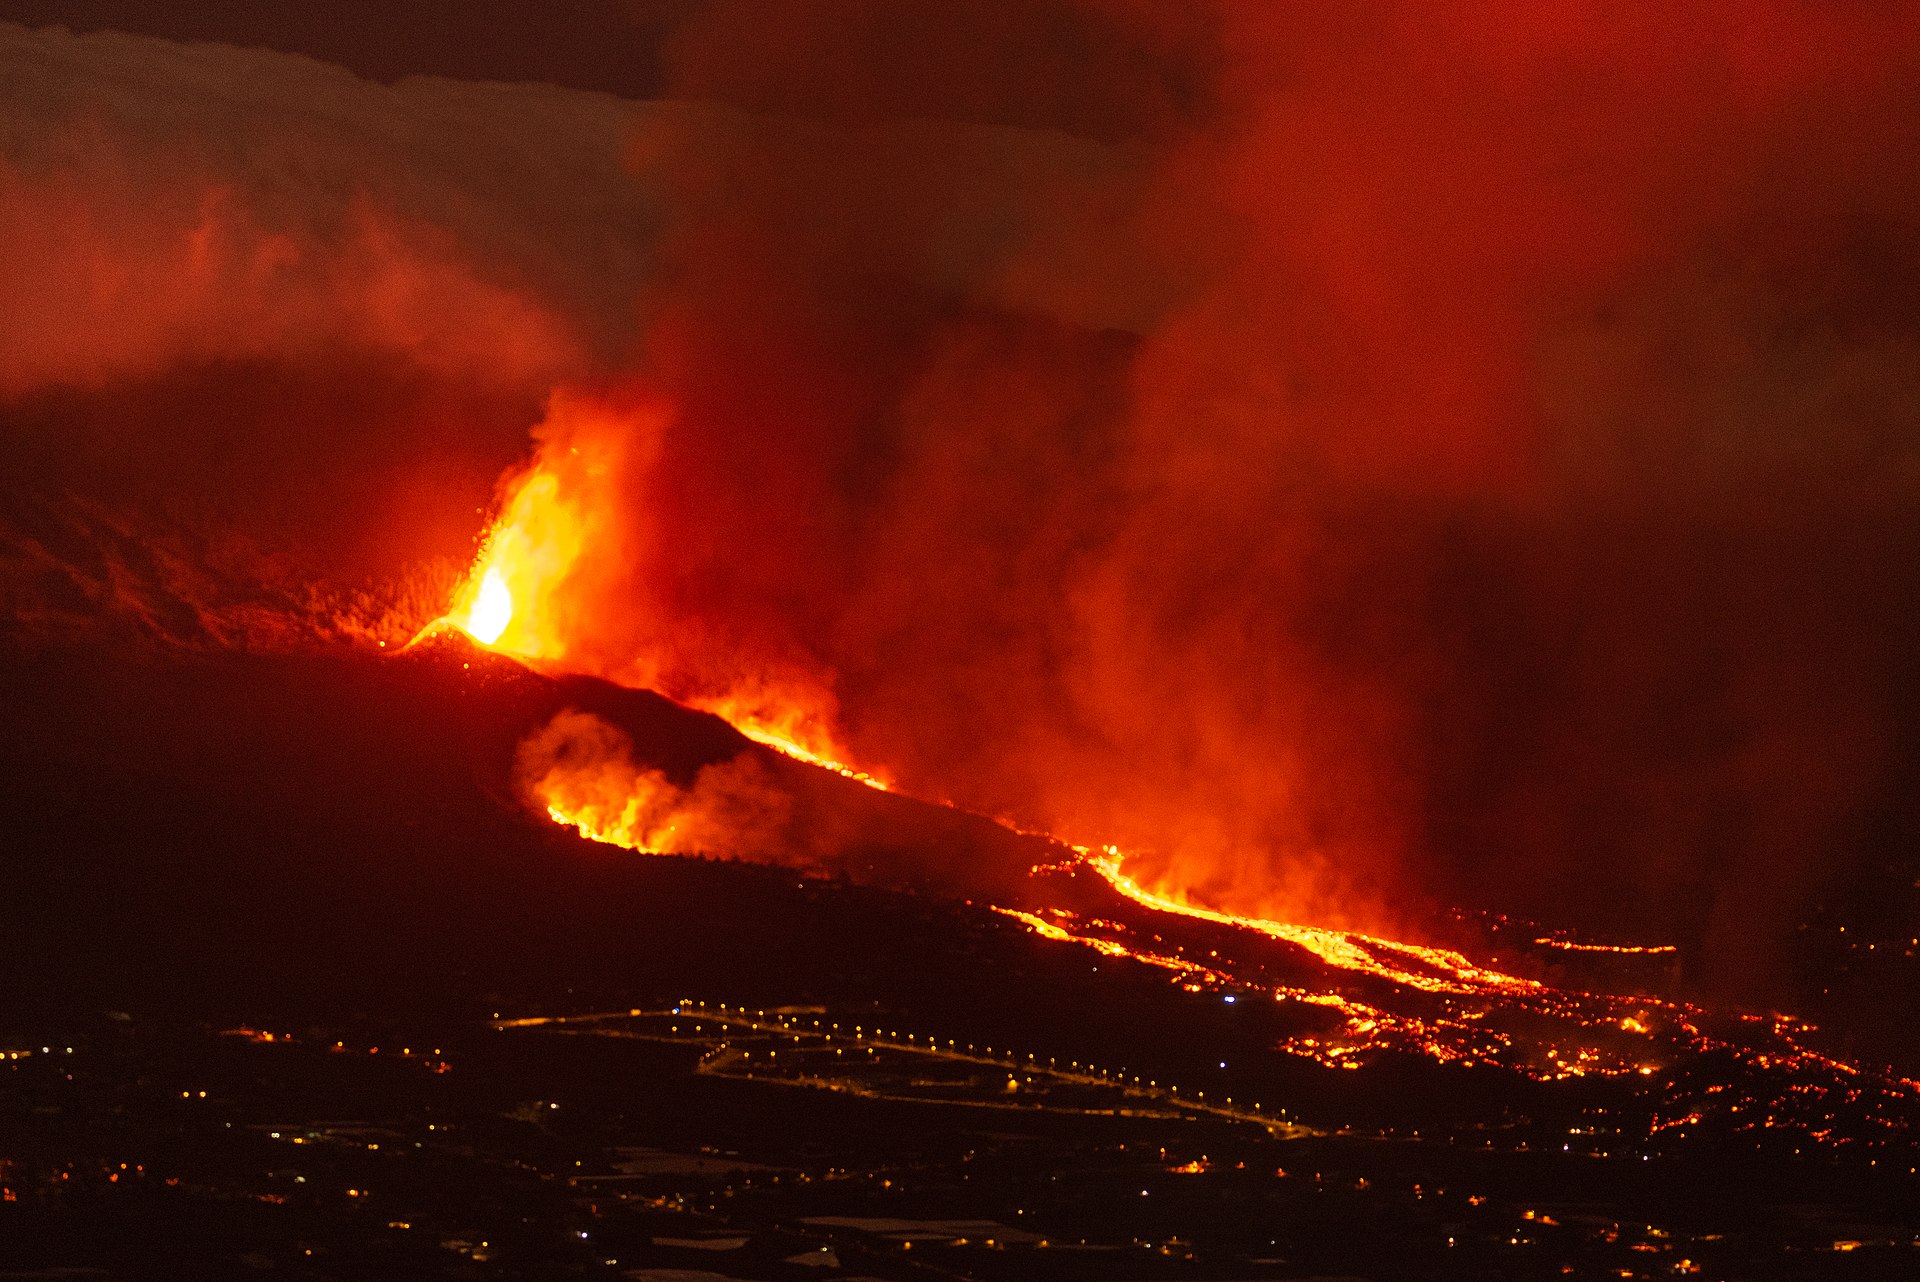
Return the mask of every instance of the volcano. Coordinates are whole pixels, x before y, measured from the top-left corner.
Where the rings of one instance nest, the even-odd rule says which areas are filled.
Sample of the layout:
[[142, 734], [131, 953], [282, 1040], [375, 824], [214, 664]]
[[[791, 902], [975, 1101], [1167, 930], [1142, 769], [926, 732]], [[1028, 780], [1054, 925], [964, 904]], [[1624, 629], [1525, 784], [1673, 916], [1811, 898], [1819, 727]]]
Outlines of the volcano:
[[1920, 418], [1920, 28], [1900, 6], [1716, 0], [1690, 6], [1140, 4], [1137, 0], [581, 0], [561, 6], [22, 3], [0, 30], [0, 1281], [162, 1278], [1281, 1282], [1520, 1278], [1911, 1279], [1920, 1267]]

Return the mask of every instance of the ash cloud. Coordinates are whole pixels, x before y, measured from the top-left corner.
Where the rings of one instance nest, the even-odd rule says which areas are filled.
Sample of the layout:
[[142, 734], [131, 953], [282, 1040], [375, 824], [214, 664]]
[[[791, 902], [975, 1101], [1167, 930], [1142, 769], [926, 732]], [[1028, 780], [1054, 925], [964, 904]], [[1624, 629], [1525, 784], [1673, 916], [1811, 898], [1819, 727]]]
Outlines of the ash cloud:
[[[9, 62], [74, 54], [45, 80], [47, 128], [12, 132], [5, 180], [118, 247], [186, 244], [211, 217], [212, 280], [246, 279], [274, 235], [324, 247], [285, 293], [193, 289], [175, 259], [104, 255], [169, 303], [122, 319], [92, 310], [67, 269], [48, 275], [53, 317], [0, 384], [49, 424], [88, 418], [120, 449], [131, 403], [175, 404], [187, 370], [241, 361], [291, 385], [338, 388], [341, 362], [380, 366], [354, 451], [315, 425], [246, 476], [317, 459], [315, 474], [349, 484], [380, 457], [469, 459], [421, 488], [473, 507], [553, 384], [633, 412], [547, 422], [539, 449], [566, 448], [571, 431], [627, 432], [603, 533], [568, 611], [571, 650], [597, 671], [644, 672], [680, 693], [721, 692], [772, 674], [830, 705], [854, 754], [912, 789], [1148, 852], [1165, 883], [1234, 906], [1387, 927], [1459, 901], [1681, 943], [1724, 991], [1767, 991], [1766, 961], [1810, 904], [1910, 847], [1916, 825], [1912, 599], [1920, 585], [1920, 246], [1914, 13], [1907, 5], [1778, 3], [1655, 7], [1381, 5], [1309, 13], [1293, 6], [901, 3], [694, 5], [656, 50], [670, 100], [635, 107], [551, 90], [413, 82], [374, 87], [311, 64], [269, 93], [249, 78], [271, 55], [11, 33]], [[143, 78], [117, 110], [58, 96], [123, 54]], [[258, 403], [231, 411], [230, 441], [275, 413]], [[108, 145], [45, 149], [87, 119]], [[430, 303], [395, 316], [369, 304], [393, 290]], [[318, 528], [395, 529], [358, 509]], [[405, 289], [361, 264], [401, 262]], [[245, 111], [216, 105], [251, 83]]]
[[[918, 789], [1151, 852], [1165, 881], [1216, 901], [1378, 926], [1454, 899], [1682, 942], [1712, 985], [1763, 989], [1781, 939], [1816, 899], [1890, 859], [1911, 827], [1916, 406], [1915, 29], [1904, 7], [1717, 4], [1698, 9], [1385, 6], [1312, 14], [1281, 6], [1047, 8], [844, 4], [833, 12], [711, 6], [667, 50], [676, 91], [763, 112], [746, 133], [641, 135], [638, 153], [671, 193], [661, 279], [644, 294], [641, 384], [673, 411], [629, 500], [646, 535], [625, 567], [647, 617], [610, 623], [611, 652], [667, 653], [666, 682], [695, 689], [775, 666], [828, 679], [854, 753]], [[1099, 54], [1060, 77], [1057, 42]]]

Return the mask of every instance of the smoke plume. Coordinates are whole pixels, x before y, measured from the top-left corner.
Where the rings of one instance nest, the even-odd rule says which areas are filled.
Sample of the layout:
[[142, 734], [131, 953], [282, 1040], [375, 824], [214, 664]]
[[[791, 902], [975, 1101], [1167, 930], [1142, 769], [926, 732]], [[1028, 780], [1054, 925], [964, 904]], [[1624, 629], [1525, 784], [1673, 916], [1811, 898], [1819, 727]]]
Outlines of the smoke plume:
[[531, 805], [602, 840], [653, 853], [725, 853], [731, 858], [755, 859], [787, 848], [792, 801], [766, 779], [757, 759], [749, 754], [701, 768], [689, 788], [678, 787], [660, 771], [634, 762], [632, 740], [619, 728], [591, 714], [565, 709], [518, 745], [515, 766], [518, 783]]

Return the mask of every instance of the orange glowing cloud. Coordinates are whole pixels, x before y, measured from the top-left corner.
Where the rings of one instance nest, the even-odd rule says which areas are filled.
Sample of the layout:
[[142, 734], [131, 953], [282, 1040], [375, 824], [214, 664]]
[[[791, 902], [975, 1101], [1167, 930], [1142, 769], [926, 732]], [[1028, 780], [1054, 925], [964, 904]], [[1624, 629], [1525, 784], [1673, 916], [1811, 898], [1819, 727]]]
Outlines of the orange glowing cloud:
[[[0, 30], [8, 234], [29, 251], [0, 264], [18, 308], [0, 326], [0, 392], [38, 427], [31, 467], [85, 479], [151, 435], [168, 491], [276, 510], [307, 493], [315, 527], [385, 550], [426, 543], [472, 567], [443, 609], [486, 645], [712, 708], [765, 741], [1091, 844], [1117, 842], [1141, 891], [1217, 911], [1391, 930], [1429, 898], [1539, 914], [1574, 903], [1622, 936], [1713, 942], [1737, 984], [1823, 877], [1875, 863], [1912, 817], [1906, 606], [1916, 595], [1915, 389], [1917, 29], [1886, 7], [1711, 0], [1677, 16], [1663, 6], [979, 6], [852, 2], [822, 25], [802, 6], [700, 5], [661, 52], [679, 100], [627, 105], [528, 86], [376, 85], [263, 55]], [[391, 451], [443, 510], [430, 540], [414, 508], [361, 503], [366, 471]], [[372, 354], [377, 401], [334, 409]], [[159, 381], [141, 416], [97, 390]], [[531, 453], [481, 506], [547, 397]], [[81, 467], [64, 427], [99, 424]]]
[[631, 742], [620, 729], [588, 713], [563, 710], [518, 746], [515, 770], [526, 798], [537, 811], [595, 841], [650, 854], [722, 853], [734, 859], [772, 858], [782, 847], [791, 809], [790, 800], [767, 780], [759, 763], [748, 754], [702, 768], [690, 786], [678, 787], [659, 771], [634, 763]]

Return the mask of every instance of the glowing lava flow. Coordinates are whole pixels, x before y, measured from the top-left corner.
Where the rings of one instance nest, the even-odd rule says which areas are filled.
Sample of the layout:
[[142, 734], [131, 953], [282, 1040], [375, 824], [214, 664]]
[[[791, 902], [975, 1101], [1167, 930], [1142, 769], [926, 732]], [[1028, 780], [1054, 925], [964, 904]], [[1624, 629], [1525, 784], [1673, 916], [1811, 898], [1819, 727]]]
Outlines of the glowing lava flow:
[[1356, 933], [1288, 924], [1260, 918], [1245, 917], [1192, 905], [1147, 890], [1121, 871], [1122, 853], [1110, 846], [1097, 856], [1084, 847], [1074, 847], [1086, 864], [1119, 893], [1147, 909], [1250, 930], [1304, 948], [1331, 966], [1376, 976], [1407, 987], [1437, 993], [1495, 990], [1530, 991], [1543, 987], [1535, 982], [1476, 966], [1458, 952], [1389, 941]]
[[1676, 954], [1678, 950], [1674, 945], [1621, 945], [1578, 942], [1552, 936], [1542, 936], [1532, 940], [1536, 945], [1569, 952], [1614, 954], [1622, 956]]
[[[1920, 1082], [1851, 1065], [1809, 1048], [1813, 1027], [1783, 1015], [1725, 1018], [1683, 1001], [1556, 988], [1469, 966], [1452, 986], [1410, 985], [1396, 967], [1367, 968], [1331, 963], [1358, 976], [1337, 986], [1296, 980], [1252, 941], [1240, 946], [1213, 934], [1185, 938], [1162, 916], [1135, 922], [1083, 918], [1059, 909], [1030, 912], [997, 908], [1038, 936], [1169, 972], [1169, 979], [1191, 992], [1223, 995], [1229, 1003], [1265, 996], [1285, 1014], [1274, 1049], [1336, 1069], [1356, 1070], [1382, 1055], [1411, 1055], [1438, 1063], [1499, 1068], [1549, 1083], [1582, 1077], [1650, 1080], [1649, 1135], [1710, 1125], [1724, 1132], [1756, 1134], [1787, 1125], [1804, 1141], [1829, 1147], [1900, 1145]], [[1321, 943], [1335, 959], [1360, 960], [1340, 943], [1311, 937], [1322, 933], [1169, 903], [1128, 884], [1113, 859], [1085, 856], [1074, 866], [1036, 870], [1041, 875], [1091, 867], [1136, 904], [1306, 947]], [[1700, 1085], [1684, 1067], [1708, 1055], [1741, 1064], [1742, 1073]], [[1408, 951], [1408, 946], [1358, 937], [1360, 947]]]
[[[779, 728], [766, 719], [740, 709], [730, 701], [696, 701], [694, 705], [725, 720], [746, 737], [789, 757], [833, 772], [877, 790], [891, 792], [895, 790], [892, 784], [880, 777], [844, 763], [827, 754], [836, 750], [823, 747], [811, 748], [802, 743], [796, 731], [790, 728]], [[824, 737], [815, 735], [815, 743], [822, 743]]]

